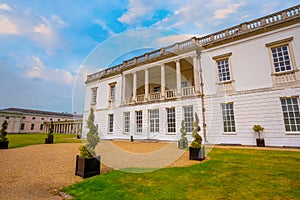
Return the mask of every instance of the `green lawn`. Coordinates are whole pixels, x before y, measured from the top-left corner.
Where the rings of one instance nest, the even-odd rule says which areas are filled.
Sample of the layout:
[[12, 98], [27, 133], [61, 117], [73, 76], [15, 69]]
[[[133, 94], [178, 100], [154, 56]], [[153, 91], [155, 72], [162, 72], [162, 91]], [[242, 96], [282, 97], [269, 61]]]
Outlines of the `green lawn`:
[[161, 169], [150, 173], [128, 173], [120, 171], [116, 171], [87, 179], [72, 186], [61, 189], [71, 195], [76, 199], [179, 199], [300, 199], [300, 152], [265, 150], [235, 149], [228, 149], [214, 148], [209, 155], [211, 159], [205, 162], [188, 167], [168, 168]]
[[[37, 144], [44, 144], [45, 142], [45, 138], [47, 137], [47, 133], [37, 133], [35, 134], [8, 134], [7, 137], [9, 141], [9, 148], [23, 147], [25, 146]], [[54, 134], [54, 143], [78, 143], [82, 141], [77, 139], [76, 138], [76, 134]]]

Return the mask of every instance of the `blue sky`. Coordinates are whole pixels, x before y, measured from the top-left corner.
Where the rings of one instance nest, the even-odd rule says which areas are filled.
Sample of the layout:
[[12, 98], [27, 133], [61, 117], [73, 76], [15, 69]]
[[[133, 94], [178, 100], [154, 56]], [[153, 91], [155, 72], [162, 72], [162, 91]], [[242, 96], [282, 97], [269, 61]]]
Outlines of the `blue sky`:
[[[17, 107], [64, 112], [82, 112], [84, 91], [82, 90], [84, 78], [87, 74], [103, 69], [113, 62], [114, 58], [122, 57], [123, 53], [145, 48], [156, 48], [176, 42], [194, 36], [200, 36], [211, 33], [299, 4], [297, 0], [274, 1], [264, 0], [167, 0], [163, 1], [157, 0], [131, 0], [127, 1], [111, 0], [25, 0], [0, 0], [0, 79], [1, 83], [0, 92], [0, 108]], [[75, 97], [76, 106], [72, 106]], [[89, 63], [91, 59], [93, 64]]]

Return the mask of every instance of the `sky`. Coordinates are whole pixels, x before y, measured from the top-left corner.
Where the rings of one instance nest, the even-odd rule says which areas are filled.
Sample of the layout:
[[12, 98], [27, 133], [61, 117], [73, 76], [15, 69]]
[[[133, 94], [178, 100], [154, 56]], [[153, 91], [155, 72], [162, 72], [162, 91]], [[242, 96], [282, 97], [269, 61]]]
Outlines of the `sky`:
[[298, 0], [212, 0], [127, 0], [123, 1], [117, 0], [6, 0], [0, 0], [0, 108], [14, 107], [72, 113], [83, 113], [84, 99], [84, 82], [87, 74], [91, 74], [118, 63], [123, 59], [128, 59], [135, 54], [142, 54], [147, 51], [178, 42], [194, 36], [201, 36], [219, 31], [299, 4]]

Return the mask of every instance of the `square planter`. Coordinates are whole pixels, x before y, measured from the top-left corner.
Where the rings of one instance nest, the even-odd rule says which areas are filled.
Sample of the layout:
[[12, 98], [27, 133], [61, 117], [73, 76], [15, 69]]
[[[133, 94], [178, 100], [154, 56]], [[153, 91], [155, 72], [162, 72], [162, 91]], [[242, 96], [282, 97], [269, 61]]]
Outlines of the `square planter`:
[[54, 136], [52, 135], [51, 135], [46, 138], [45, 139], [45, 144], [53, 144], [53, 140]]
[[8, 147], [9, 141], [2, 141], [4, 142], [0, 142], [0, 149], [8, 149]]
[[178, 148], [180, 149], [184, 149], [188, 148], [188, 140], [179, 140], [178, 143]]
[[192, 160], [197, 160], [201, 161], [205, 159], [205, 147], [203, 146], [200, 148], [195, 148], [189, 147], [189, 159]]
[[256, 141], [257, 146], [260, 147], [265, 147], [265, 142], [263, 138], [257, 138]]
[[76, 158], [76, 168], [75, 175], [79, 176], [83, 178], [86, 178], [101, 174], [100, 173], [100, 156], [99, 156], [92, 158], [84, 158], [77, 155]]

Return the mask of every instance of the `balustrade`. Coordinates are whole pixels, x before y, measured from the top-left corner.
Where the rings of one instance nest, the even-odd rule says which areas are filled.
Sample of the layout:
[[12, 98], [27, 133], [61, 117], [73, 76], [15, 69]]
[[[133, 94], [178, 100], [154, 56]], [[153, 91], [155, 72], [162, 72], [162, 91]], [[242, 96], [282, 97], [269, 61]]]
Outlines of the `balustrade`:
[[189, 86], [191, 87], [186, 87], [182, 88], [182, 96], [190, 96], [195, 94], [194, 87], [195, 86]]

